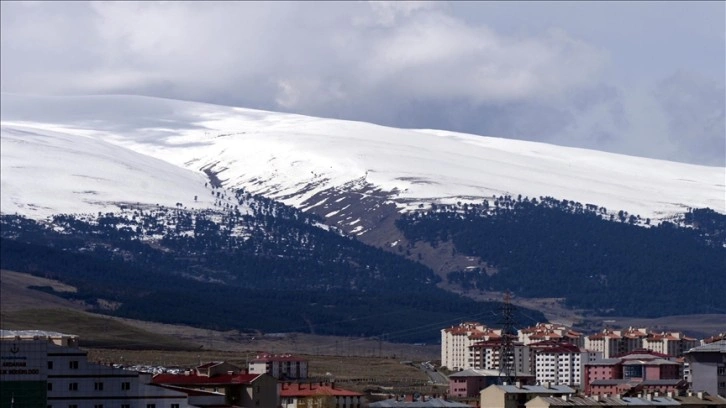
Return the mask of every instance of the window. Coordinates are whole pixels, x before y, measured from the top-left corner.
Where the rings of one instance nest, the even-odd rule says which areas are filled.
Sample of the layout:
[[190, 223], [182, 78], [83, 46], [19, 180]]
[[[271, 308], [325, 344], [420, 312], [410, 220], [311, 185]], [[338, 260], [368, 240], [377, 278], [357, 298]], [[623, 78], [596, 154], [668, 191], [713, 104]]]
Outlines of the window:
[[121, 385], [121, 390], [128, 391], [126, 390], [130, 390], [130, 382], [122, 382]]
[[95, 382], [94, 385], [94, 390], [97, 391], [102, 391], [103, 389], [103, 382]]
[[50, 382], [48, 382], [47, 385], [47, 391], [52, 391], [53, 389], [52, 383]]
[[130, 404], [121, 404], [121, 408], [130, 408]]
[[94, 404], [94, 408], [104, 408], [103, 404]]
[[75, 404], [71, 404], [67, 407], [70, 408], [77, 408], [79, 407]]
[[53, 361], [47, 361], [47, 367], [49, 370], [53, 369]]
[[69, 388], [68, 386], [69, 391], [77, 391], [78, 389], [78, 383], [72, 382], [74, 383], [69, 383]]
[[717, 375], [720, 376], [726, 375], [726, 366], [721, 366], [717, 367]]
[[147, 403], [146, 408], [156, 408], [156, 404], [148, 404]]
[[178, 404], [171, 404], [171, 408], [178, 408], [181, 406]]
[[69, 361], [69, 368], [72, 369], [77, 369], [79, 368], [79, 364], [78, 361], [74, 360], [73, 361]]

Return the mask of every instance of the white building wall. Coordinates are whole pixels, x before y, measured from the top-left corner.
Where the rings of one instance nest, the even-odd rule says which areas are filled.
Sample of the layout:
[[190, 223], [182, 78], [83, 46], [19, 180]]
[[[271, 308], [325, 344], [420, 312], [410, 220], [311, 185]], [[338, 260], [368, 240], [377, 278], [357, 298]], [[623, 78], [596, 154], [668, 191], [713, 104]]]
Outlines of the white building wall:
[[41, 381], [46, 383], [47, 391], [47, 401], [46, 408], [145, 408], [153, 406], [155, 408], [177, 408], [188, 407], [186, 394], [161, 388], [148, 384], [151, 380], [151, 376], [108, 366], [88, 362], [86, 353], [75, 347], [63, 347], [50, 343], [47, 339], [25, 340], [14, 341], [10, 339], [2, 338], [4, 362], [6, 357], [5, 348], [12, 347], [14, 352], [9, 355], [18, 357], [18, 362], [22, 360], [25, 364], [17, 374], [3, 374], [0, 381]]

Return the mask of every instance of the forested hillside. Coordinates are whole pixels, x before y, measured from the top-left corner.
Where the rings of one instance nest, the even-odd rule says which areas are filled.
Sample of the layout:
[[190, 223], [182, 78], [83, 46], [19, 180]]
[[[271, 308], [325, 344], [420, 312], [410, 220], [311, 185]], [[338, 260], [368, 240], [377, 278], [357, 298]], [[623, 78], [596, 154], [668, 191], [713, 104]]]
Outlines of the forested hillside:
[[[101, 312], [119, 316], [221, 329], [313, 332], [319, 334], [379, 336], [395, 341], [431, 341], [437, 339], [439, 328], [467, 319], [496, 323], [498, 310], [497, 303], [478, 303], [436, 288], [438, 279], [429, 268], [396, 255], [366, 245], [321, 226], [316, 218], [269, 200], [240, 192], [236, 198], [250, 213], [242, 213], [232, 206], [219, 211], [156, 207], [136, 208], [130, 206], [117, 213], [86, 215], [56, 215], [48, 224], [13, 215], [1, 216], [2, 240], [0, 262], [1, 268], [51, 277], [78, 287], [78, 294], [62, 294], [84, 300]], [[527, 321], [544, 319], [540, 312], [526, 311]]]
[[435, 246], [446, 241], [451, 242], [459, 253], [478, 257], [484, 261], [479, 266], [449, 273], [448, 279], [470, 290], [512, 291], [516, 295], [524, 297], [564, 297], [568, 306], [586, 309], [599, 314], [651, 317], [689, 313], [722, 312], [726, 310], [726, 297], [722, 295], [726, 282], [726, 217], [709, 209], [690, 210], [683, 218], [653, 226], [650, 220], [621, 211], [614, 213], [598, 206], [544, 197], [537, 199], [503, 196], [494, 201], [474, 205], [438, 206], [427, 212], [409, 213], [396, 223], [410, 241], [426, 241]]

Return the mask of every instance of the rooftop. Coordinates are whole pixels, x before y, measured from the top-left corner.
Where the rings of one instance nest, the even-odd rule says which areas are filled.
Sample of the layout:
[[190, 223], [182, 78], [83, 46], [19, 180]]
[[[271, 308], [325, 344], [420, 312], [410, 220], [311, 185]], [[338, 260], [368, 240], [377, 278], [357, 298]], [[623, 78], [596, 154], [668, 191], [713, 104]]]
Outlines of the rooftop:
[[726, 340], [721, 340], [713, 342], [697, 347], [695, 347], [686, 352], [686, 354], [692, 353], [711, 352], [715, 352], [726, 353]]

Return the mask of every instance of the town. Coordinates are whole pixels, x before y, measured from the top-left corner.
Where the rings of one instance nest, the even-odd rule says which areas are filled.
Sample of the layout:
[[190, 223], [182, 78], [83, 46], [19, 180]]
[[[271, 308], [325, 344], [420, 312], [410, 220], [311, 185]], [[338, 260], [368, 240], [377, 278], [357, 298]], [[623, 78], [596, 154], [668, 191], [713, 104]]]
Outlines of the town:
[[310, 376], [308, 360], [289, 353], [258, 353], [243, 367], [226, 361], [211, 361], [188, 367], [126, 366], [122, 364], [91, 361], [78, 336], [38, 330], [3, 330], [1, 336], [0, 407], [94, 408], [267, 407], [297, 408], [424, 407], [538, 408], [570, 406], [597, 407], [670, 407], [674, 406], [726, 408], [726, 332], [697, 340], [680, 332], [631, 327], [620, 329], [606, 328], [596, 333], [584, 334], [561, 324], [541, 323], [511, 332], [474, 322], [464, 322], [441, 330], [440, 361], [400, 362], [416, 366], [428, 375], [431, 392], [410, 392], [394, 387], [370, 387], [363, 389], [348, 389], [333, 379]]

